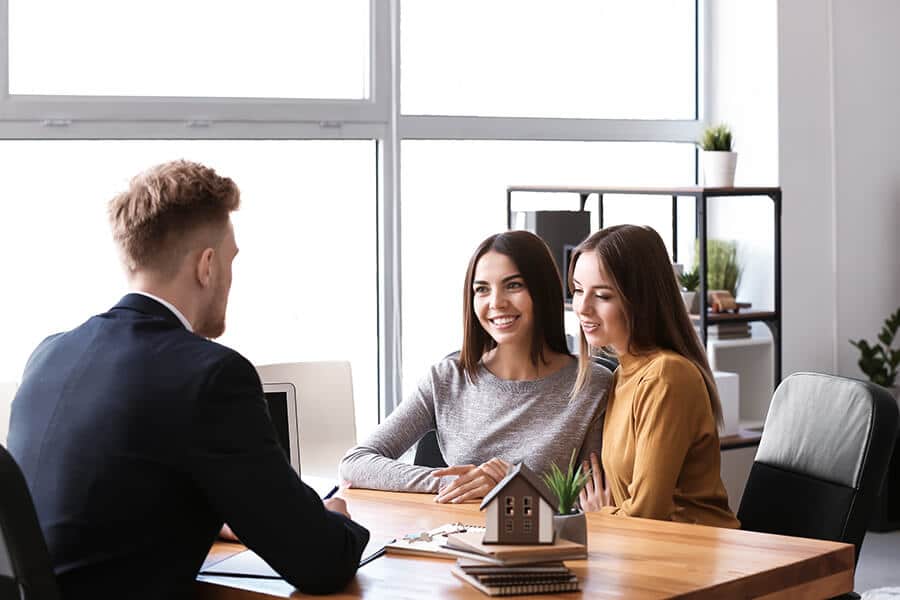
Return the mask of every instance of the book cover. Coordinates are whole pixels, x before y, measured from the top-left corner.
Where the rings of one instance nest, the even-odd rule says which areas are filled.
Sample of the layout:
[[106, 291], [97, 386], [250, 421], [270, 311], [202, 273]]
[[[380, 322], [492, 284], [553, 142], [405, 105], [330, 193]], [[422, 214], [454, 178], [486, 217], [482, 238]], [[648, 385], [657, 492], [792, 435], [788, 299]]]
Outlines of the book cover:
[[454, 533], [447, 535], [447, 545], [451, 548], [465, 551], [497, 559], [507, 564], [518, 563], [531, 563], [552, 560], [565, 560], [585, 558], [587, 554], [585, 545], [558, 538], [552, 545], [482, 544], [483, 531], [470, 530], [465, 532]]

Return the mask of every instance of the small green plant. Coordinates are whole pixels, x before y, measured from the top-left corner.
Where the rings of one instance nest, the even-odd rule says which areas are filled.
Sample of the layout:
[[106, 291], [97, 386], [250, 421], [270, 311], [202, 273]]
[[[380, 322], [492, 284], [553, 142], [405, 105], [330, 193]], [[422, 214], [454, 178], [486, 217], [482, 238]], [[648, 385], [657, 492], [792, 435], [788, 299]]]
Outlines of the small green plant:
[[700, 278], [698, 269], [694, 269], [683, 272], [679, 277], [680, 284], [685, 291], [691, 292], [696, 290], [700, 282]]
[[[711, 239], [707, 241], [707, 290], [728, 290], [733, 297], [737, 299], [737, 293], [743, 269], [737, 258], [737, 245], [736, 241]], [[694, 268], [699, 272], [699, 241], [695, 248]]]
[[567, 470], [565, 474], [555, 463], [551, 465], [549, 472], [542, 474], [541, 478], [544, 482], [556, 496], [558, 501], [558, 514], [566, 515], [571, 513], [580, 492], [590, 477], [590, 470], [583, 472], [581, 466], [574, 468], [576, 450], [573, 449]]
[[728, 152], [732, 151], [732, 142], [733, 144], [732, 134], [728, 126], [724, 124], [709, 127], [705, 129], [699, 144], [703, 151], [724, 151]]
[[877, 338], [880, 343], [871, 345], [865, 340], [849, 340], [851, 344], [860, 350], [861, 356], [858, 362], [859, 367], [868, 377], [871, 382], [886, 387], [891, 387], [895, 384], [900, 364], [900, 349], [892, 349], [892, 345], [900, 325], [900, 308], [886, 319]]

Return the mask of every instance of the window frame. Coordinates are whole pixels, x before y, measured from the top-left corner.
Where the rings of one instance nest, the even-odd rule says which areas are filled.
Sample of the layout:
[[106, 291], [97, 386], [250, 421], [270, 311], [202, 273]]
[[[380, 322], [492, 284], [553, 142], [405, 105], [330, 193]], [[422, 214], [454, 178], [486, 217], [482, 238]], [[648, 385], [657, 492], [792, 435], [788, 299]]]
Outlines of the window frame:
[[370, 98], [357, 100], [62, 96], [9, 95], [9, 0], [0, 0], [0, 139], [242, 139], [371, 139], [376, 141], [376, 222], [378, 290], [378, 421], [384, 418], [399, 404], [402, 387], [401, 324], [400, 208], [401, 140], [486, 140], [696, 142], [705, 124], [702, 118], [709, 103], [708, 66], [702, 58], [709, 53], [709, 37], [705, 32], [709, 17], [707, 0], [695, 0], [695, 118], [690, 120], [644, 120], [400, 115], [400, 22], [401, 0], [370, 0]]

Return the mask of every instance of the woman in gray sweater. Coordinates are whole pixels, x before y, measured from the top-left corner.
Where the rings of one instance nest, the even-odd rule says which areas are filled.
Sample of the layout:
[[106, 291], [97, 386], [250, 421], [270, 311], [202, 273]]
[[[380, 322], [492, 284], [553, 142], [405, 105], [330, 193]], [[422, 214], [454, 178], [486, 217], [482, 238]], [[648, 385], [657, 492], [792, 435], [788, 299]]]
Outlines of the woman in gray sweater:
[[[504, 475], [510, 463], [523, 462], [540, 474], [555, 463], [565, 470], [574, 448], [580, 461], [600, 451], [602, 420], [611, 374], [602, 366], [594, 365], [583, 388], [573, 396], [578, 361], [568, 353], [564, 332], [562, 282], [548, 247], [540, 238], [526, 231], [510, 231], [491, 236], [480, 244], [469, 261], [464, 288], [464, 331], [462, 352], [433, 365], [412, 395], [399, 405], [365, 442], [349, 450], [340, 465], [341, 478], [353, 487], [387, 490], [437, 493], [438, 502], [459, 502], [484, 496]], [[430, 430], [436, 430], [438, 445], [449, 468], [435, 469], [403, 463], [397, 459]]]

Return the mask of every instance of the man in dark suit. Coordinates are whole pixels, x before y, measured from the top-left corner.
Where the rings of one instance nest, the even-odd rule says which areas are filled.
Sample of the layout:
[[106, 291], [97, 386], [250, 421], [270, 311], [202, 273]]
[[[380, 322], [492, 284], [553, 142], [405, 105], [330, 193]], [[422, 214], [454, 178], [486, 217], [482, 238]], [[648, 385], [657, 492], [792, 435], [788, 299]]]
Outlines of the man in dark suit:
[[8, 447], [27, 478], [64, 598], [173, 598], [190, 596], [197, 571], [224, 522], [289, 582], [304, 592], [325, 593], [341, 589], [355, 574], [369, 532], [351, 520], [343, 499], [323, 500], [295, 474], [275, 437], [256, 370], [240, 353], [208, 340], [223, 334], [236, 244], [229, 213], [239, 207], [239, 192], [234, 183], [202, 165], [181, 161], [160, 165], [134, 178], [128, 190], [110, 201], [110, 221], [133, 290], [107, 312], [91, 318], [75, 329], [44, 339], [30, 358], [12, 408]]

